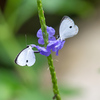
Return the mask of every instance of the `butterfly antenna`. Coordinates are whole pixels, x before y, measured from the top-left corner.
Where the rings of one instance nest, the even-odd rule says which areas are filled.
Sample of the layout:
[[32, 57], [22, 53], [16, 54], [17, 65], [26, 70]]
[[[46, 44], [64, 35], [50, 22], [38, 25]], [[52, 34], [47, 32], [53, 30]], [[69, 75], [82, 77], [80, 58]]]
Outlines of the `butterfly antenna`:
[[27, 35], [25, 33], [25, 41], [27, 47]]

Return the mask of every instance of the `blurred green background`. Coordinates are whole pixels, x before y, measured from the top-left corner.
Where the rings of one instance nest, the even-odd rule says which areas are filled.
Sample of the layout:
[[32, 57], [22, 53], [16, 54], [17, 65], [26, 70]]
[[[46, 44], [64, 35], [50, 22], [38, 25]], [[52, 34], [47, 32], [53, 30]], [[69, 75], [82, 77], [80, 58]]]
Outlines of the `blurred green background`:
[[[29, 44], [38, 44], [36, 34], [40, 26], [39, 20], [37, 12], [37, 5], [36, 0], [0, 0], [0, 100], [52, 100], [53, 95], [52, 90], [52, 84], [48, 85], [48, 82], [44, 80], [44, 69], [49, 75], [49, 71], [47, 71], [48, 66], [46, 57], [38, 54], [36, 54], [36, 64], [31, 67], [21, 67], [15, 64], [14, 60], [18, 53]], [[56, 29], [56, 33], [57, 35], [59, 25], [61, 18], [65, 15], [67, 15], [74, 19], [74, 18], [78, 20], [86, 18], [94, 14], [94, 13], [99, 5], [99, 0], [42, 0], [47, 25], [50, 26], [54, 27]], [[61, 82], [58, 77], [58, 83], [60, 91], [62, 97], [65, 96], [73, 96], [80, 95], [80, 90], [81, 89], [62, 84], [60, 84]], [[50, 75], [46, 78], [50, 79]]]

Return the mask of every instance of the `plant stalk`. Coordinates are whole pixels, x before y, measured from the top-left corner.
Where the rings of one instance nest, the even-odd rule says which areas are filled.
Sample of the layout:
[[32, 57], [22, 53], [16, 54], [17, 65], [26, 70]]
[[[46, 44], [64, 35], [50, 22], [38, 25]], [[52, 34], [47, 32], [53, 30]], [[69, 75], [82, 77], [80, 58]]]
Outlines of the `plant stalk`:
[[[58, 87], [56, 74], [54, 64], [53, 66], [53, 61], [51, 53], [47, 58], [48, 59], [48, 63], [51, 76], [52, 83], [53, 85], [54, 99], [56, 98], [56, 100], [61, 100], [61, 97], [60, 96]], [[37, 0], [38, 12], [40, 22], [43, 35], [45, 45], [44, 46], [46, 47], [48, 43], [48, 34], [46, 28], [46, 24], [45, 20], [44, 13], [41, 0]]]

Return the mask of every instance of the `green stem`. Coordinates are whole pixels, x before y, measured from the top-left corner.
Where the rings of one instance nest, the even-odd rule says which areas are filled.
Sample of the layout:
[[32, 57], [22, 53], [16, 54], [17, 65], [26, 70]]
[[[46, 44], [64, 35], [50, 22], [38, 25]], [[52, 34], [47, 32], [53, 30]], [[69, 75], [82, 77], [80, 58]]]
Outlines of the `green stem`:
[[38, 12], [39, 17], [42, 31], [45, 44], [45, 48], [47, 46], [48, 42], [48, 36], [46, 28], [46, 24], [45, 20], [44, 13], [42, 6], [42, 4], [41, 0], [37, 0]]
[[[48, 59], [48, 63], [51, 76], [53, 87], [54, 96], [55, 94], [56, 96], [55, 95], [56, 100], [61, 100], [60, 94], [59, 93], [59, 89], [58, 88], [56, 75], [55, 68], [53, 64], [53, 61], [51, 53], [47, 58]], [[38, 12], [40, 22], [42, 31], [45, 44], [45, 48], [47, 46], [48, 42], [48, 34], [46, 28], [46, 24], [45, 20], [44, 13], [41, 0], [37, 0]]]

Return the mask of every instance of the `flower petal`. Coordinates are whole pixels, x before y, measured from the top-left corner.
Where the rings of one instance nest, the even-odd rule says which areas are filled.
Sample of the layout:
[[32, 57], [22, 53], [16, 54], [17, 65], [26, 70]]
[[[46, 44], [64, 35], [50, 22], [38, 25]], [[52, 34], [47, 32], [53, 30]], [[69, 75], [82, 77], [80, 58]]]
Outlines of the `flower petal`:
[[47, 32], [49, 35], [49, 37], [53, 37], [51, 36], [55, 35], [55, 31], [54, 28], [47, 26]]
[[39, 38], [43, 38], [42, 32], [41, 28], [40, 28], [37, 33], [37, 37]]
[[39, 38], [38, 41], [38, 43], [44, 45], [44, 39], [43, 38]]
[[49, 41], [53, 41], [57, 39], [53, 36], [51, 37], [49, 37]]
[[53, 41], [50, 41], [48, 45], [47, 46], [47, 51], [50, 51], [52, 48], [52, 51], [56, 52], [57, 57], [58, 56], [58, 52], [61, 48], [62, 50], [63, 44], [64, 46], [65, 41], [57, 40]]
[[48, 56], [52, 53], [49, 51], [48, 52], [46, 48], [45, 50], [45, 47], [36, 46], [36, 47], [40, 53], [41, 54], [47, 56]]
[[37, 46], [34, 44], [30, 44], [30, 45], [32, 48]]
[[49, 44], [47, 46], [47, 50], [50, 51], [51, 51], [52, 48], [52, 51], [55, 51], [55, 47], [58, 43], [58, 41], [56, 40], [54, 41], [49, 41]]
[[[49, 27], [47, 26], [48, 39], [49, 41], [52, 40], [52, 41], [55, 40], [57, 39], [53, 36], [55, 34], [55, 30], [51, 27]], [[42, 32], [41, 28], [40, 28], [37, 33], [37, 37], [39, 38], [38, 41], [38, 43], [43, 45], [44, 43], [44, 41]]]

